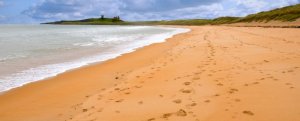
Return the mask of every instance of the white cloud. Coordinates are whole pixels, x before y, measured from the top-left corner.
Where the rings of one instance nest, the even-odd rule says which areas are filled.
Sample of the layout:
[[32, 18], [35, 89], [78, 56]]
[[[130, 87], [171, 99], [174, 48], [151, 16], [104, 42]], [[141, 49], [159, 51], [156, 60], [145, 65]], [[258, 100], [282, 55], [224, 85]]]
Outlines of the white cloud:
[[0, 20], [1, 20], [5, 19], [5, 16], [0, 15]]
[[41, 21], [68, 20], [80, 19], [94, 17], [98, 17], [103, 14], [110, 17], [119, 15], [122, 19], [129, 20], [158, 20], [185, 19], [208, 18], [212, 18], [224, 16], [244, 16], [250, 14], [273, 9], [276, 8], [295, 4], [299, 3], [299, 0], [84, 0], [86, 1], [80, 0], [44, 0], [39, 3], [24, 11], [23, 13], [28, 16], [36, 20]]
[[0, 7], [3, 6], [4, 6], [4, 2], [0, 0]]
[[119, 2], [118, 1], [120, 0], [84, 0], [86, 1], [78, 0], [66, 0], [62, 3], [61, 0], [46, 0], [24, 11], [23, 13], [32, 17], [36, 19], [81, 19], [86, 17], [99, 16], [101, 15], [99, 14], [107, 14], [111, 15], [113, 14], [117, 15], [120, 14], [120, 9], [123, 5]]
[[173, 10], [169, 11], [156, 12], [138, 13], [133, 13], [135, 14], [130, 13], [130, 15], [126, 14], [124, 16], [131, 20], [162, 20], [183, 19], [190, 19], [213, 18], [225, 16], [239, 16], [237, 17], [245, 16], [249, 14], [256, 13], [262, 11], [270, 10], [276, 8], [290, 5], [295, 4], [297, 4], [297, 0], [272, 0], [270, 3], [270, 0], [229, 0], [225, 1], [221, 2], [220, 2], [207, 5], [200, 5], [191, 7], [187, 7]]
[[[6, 17], [2, 15], [0, 15], [0, 22], [5, 20]], [[0, 7], [4, 6], [4, 2], [0, 0]]]
[[235, 3], [236, 3], [234, 7], [228, 8], [228, 10], [232, 10], [239, 11], [239, 14], [237, 15], [244, 16], [250, 14], [256, 13], [258, 12], [271, 10], [273, 9], [282, 7], [291, 5], [298, 4], [299, 2], [299, 0], [230, 0], [230, 2]]
[[24, 11], [23, 13], [33, 18], [41, 20], [50, 20], [73, 19], [79, 19], [91, 17], [98, 17], [102, 14], [110, 17], [119, 15], [119, 16], [123, 17], [128, 20], [145, 20], [154, 18], [159, 19], [166, 15], [162, 15], [159, 13], [164, 13], [168, 11], [171, 11], [192, 6], [196, 6], [200, 4], [208, 5], [221, 0], [188, 0], [190, 1], [182, 0], [162, 0], [164, 1], [158, 0], [84, 0], [86, 1], [78, 0], [66, 0], [62, 3], [61, 0], [45, 0], [40, 3]]
[[6, 19], [6, 16], [0, 15], [0, 23], [5, 23]]
[[271, 4], [270, 3], [270, 8], [275, 8], [282, 7], [295, 4], [299, 4], [300, 0], [278, 0], [278, 1]]

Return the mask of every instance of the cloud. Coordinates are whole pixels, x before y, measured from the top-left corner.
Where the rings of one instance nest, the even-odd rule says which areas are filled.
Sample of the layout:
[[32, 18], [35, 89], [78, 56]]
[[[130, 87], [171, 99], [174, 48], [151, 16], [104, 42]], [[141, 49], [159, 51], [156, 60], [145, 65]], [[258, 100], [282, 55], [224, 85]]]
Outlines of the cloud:
[[282, 7], [299, 3], [299, 1], [297, 0], [225, 0], [221, 1], [210, 4], [199, 5], [195, 6], [185, 7], [173, 10], [168, 11], [156, 12], [152, 12], [140, 13], [138, 12], [131, 15], [130, 18], [134, 20], [145, 20], [145, 18], [148, 20], [163, 20], [182, 19], [213, 18], [225, 16], [236, 16], [240, 17], [245, 16], [249, 14], [257, 13], [257, 12], [270, 10], [275, 8]]
[[0, 15], [0, 21], [5, 19], [7, 17]]
[[123, 0], [123, 2], [126, 6], [125, 5], [125, 10], [139, 11], [142, 12], [163, 11], [178, 9], [187, 7], [191, 7], [200, 5], [209, 4], [221, 1], [222, 0]]
[[0, 15], [0, 23], [5, 23], [7, 18], [6, 16], [2, 15]]
[[98, 17], [103, 14], [110, 17], [119, 15], [126, 20], [159, 20], [184, 19], [207, 18], [213, 18], [223, 16], [244, 16], [250, 14], [273, 9], [276, 8], [300, 3], [299, 0], [83, 0], [44, 0], [22, 12], [26, 15], [36, 20], [41, 21], [45, 21], [79, 19], [94, 17]]
[[[37, 4], [22, 12], [33, 18], [42, 20], [49, 19], [79, 19], [89, 17], [94, 17], [103, 14], [110, 16], [114, 16], [118, 15], [127, 16], [126, 19], [132, 20], [135, 18], [146, 19], [147, 15], [149, 17], [157, 16], [153, 14], [159, 14], [159, 12], [163, 12], [180, 9], [182, 8], [195, 6], [199, 5], [208, 5], [219, 1], [221, 0], [84, 0], [86, 1], [78, 0], [64, 0], [66, 1], [58, 0], [45, 0]], [[142, 17], [145, 13], [146, 17]], [[158, 15], [157, 17], [162, 16]]]
[[4, 6], [4, 1], [2, 1], [0, 0], [0, 7]]
[[93, 16], [99, 16], [102, 12], [103, 14], [105, 13], [110, 14], [114, 13], [118, 14], [120, 12], [119, 7], [123, 6], [117, 1], [119, 0], [84, 0], [86, 1], [80, 0], [66, 0], [62, 2], [61, 0], [46, 0], [42, 2], [37, 4], [30, 8], [22, 12], [25, 14], [33, 18], [38, 19], [73, 19], [86, 17]]
[[299, 3], [299, 0], [229, 0], [229, 2], [234, 3], [236, 4], [232, 7], [227, 9], [230, 10], [238, 11], [239, 12], [235, 14], [238, 16], [244, 16], [250, 14], [256, 13], [258, 12], [271, 10], [276, 8], [280, 8], [286, 6], [297, 4]]
[[[6, 17], [5, 16], [0, 14], [0, 22], [5, 20]], [[0, 7], [4, 6], [4, 2], [0, 0]]]
[[131, 15], [130, 18], [134, 20], [145, 20], [146, 17], [148, 21], [149, 20], [166, 20], [179, 19], [183, 19], [202, 18], [213, 18], [216, 16], [218, 16], [220, 11], [224, 11], [224, 9], [222, 5], [218, 3], [213, 3], [215, 4], [205, 5], [201, 5], [193, 7], [190, 7], [172, 10], [160, 12], [150, 12], [142, 14], [140, 13], [136, 13]]

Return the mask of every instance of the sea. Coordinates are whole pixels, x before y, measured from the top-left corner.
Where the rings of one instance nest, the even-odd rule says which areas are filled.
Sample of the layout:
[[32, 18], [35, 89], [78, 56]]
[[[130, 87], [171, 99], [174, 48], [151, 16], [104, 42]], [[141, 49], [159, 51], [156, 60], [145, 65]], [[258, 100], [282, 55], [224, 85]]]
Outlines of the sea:
[[184, 33], [190, 31], [189, 29], [165, 27], [149, 26], [120, 26], [86, 25], [0, 25], [0, 93], [14, 88], [19, 87], [25, 84], [55, 76], [66, 71], [88, 65], [94, 63], [98, 63], [121, 56], [123, 54], [132, 52], [139, 48], [155, 43], [160, 43], [173, 36], [180, 33]]

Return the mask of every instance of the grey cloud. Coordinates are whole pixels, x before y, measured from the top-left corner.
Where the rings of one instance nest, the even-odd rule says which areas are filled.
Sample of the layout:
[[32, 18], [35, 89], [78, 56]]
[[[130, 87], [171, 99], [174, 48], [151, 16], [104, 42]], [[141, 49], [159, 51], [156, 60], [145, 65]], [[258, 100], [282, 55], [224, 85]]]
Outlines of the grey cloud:
[[58, 0], [47, 0], [34, 6], [22, 12], [25, 14], [33, 18], [38, 19], [81, 19], [87, 17], [98, 16], [105, 13], [108, 14], [119, 14], [120, 12], [120, 7], [122, 7], [122, 4], [117, 0], [84, 0], [86, 1], [80, 0], [64, 0], [66, 1]]
[[125, 4], [126, 5], [125, 10], [138, 11], [146, 12], [159, 11], [165, 11], [170, 10], [183, 8], [187, 7], [191, 7], [201, 5], [209, 4], [221, 1], [222, 0], [123, 0], [123, 1]]
[[23, 13], [33, 18], [42, 20], [49, 19], [53, 20], [54, 19], [58, 20], [59, 19], [80, 19], [88, 17], [93, 17], [101, 15], [99, 14], [104, 14], [109, 16], [124, 15], [128, 16], [127, 19], [131, 20], [135, 18], [145, 19], [146, 16], [149, 16], [157, 18], [162, 15], [155, 15], [161, 13], [159, 12], [164, 12], [178, 9], [187, 7], [191, 7], [201, 5], [208, 5], [219, 1], [221, 0], [84, 0], [86, 1], [80, 0], [46, 0], [24, 11]]
[[119, 15], [126, 20], [159, 20], [184, 19], [207, 18], [213, 18], [223, 16], [243, 16], [249, 14], [284, 6], [295, 4], [299, 3], [299, 0], [44, 0], [44, 1], [35, 5], [28, 9], [23, 12], [26, 15], [38, 20], [43, 21], [47, 20], [48, 21], [67, 19], [80, 19], [92, 17], [98, 17], [102, 14], [110, 17]]

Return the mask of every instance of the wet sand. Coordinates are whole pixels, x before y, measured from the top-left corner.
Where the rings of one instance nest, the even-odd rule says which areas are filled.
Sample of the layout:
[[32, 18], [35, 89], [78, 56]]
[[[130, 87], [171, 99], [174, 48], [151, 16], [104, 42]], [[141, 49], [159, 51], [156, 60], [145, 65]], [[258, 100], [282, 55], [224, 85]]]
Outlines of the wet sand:
[[207, 26], [194, 27], [190, 26], [191, 32], [177, 35], [163, 43], [151, 45], [112, 60], [70, 71], [49, 79], [30, 84], [7, 92], [0, 96], [0, 121], [6, 121], [130, 121], [230, 121], [296, 121], [300, 120], [300, 30], [293, 28], [274, 28]]

